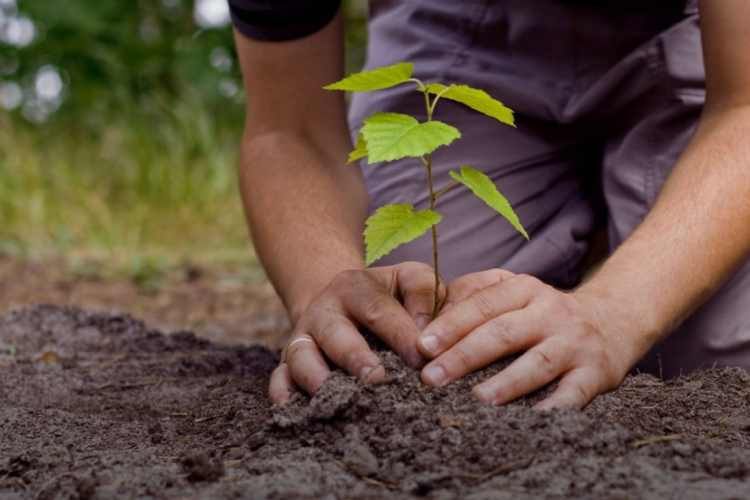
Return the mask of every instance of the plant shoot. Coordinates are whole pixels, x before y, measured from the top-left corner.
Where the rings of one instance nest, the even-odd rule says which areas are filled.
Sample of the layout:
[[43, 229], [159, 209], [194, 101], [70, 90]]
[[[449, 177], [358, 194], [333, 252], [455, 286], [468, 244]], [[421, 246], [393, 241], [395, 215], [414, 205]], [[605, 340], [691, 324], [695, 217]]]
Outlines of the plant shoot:
[[433, 119], [436, 107], [441, 98], [456, 101], [510, 126], [515, 126], [512, 110], [482, 91], [465, 85], [445, 85], [438, 83], [425, 84], [412, 76], [414, 68], [413, 63], [401, 63], [352, 75], [324, 88], [328, 90], [363, 92], [380, 90], [402, 84], [413, 83], [424, 96], [427, 120], [422, 122], [406, 114], [387, 112], [378, 112], [366, 119], [358, 135], [355, 149], [349, 156], [350, 163], [367, 157], [368, 164], [398, 160], [409, 157], [421, 160], [427, 171], [431, 207], [416, 212], [413, 205], [397, 204], [381, 207], [367, 221], [364, 233], [367, 266], [402, 245], [411, 241], [431, 230], [432, 234], [435, 287], [433, 317], [437, 315], [440, 306], [439, 291], [438, 237], [436, 227], [443, 217], [436, 211], [436, 201], [450, 189], [462, 184], [507, 220], [528, 240], [528, 235], [508, 201], [498, 190], [489, 177], [469, 166], [461, 166], [458, 173], [452, 170], [449, 174], [453, 181], [436, 190], [433, 174], [433, 152], [461, 137], [458, 128]]

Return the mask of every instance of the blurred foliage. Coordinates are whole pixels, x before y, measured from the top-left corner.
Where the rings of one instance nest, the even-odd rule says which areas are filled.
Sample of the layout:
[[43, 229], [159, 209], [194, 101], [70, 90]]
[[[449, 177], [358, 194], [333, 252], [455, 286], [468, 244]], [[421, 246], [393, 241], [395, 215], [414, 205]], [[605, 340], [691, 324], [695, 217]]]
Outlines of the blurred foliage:
[[[0, 11], [4, 8], [4, 17], [19, 16], [33, 20], [35, 35], [30, 44], [23, 46], [0, 42], [0, 79], [19, 83], [27, 96], [34, 93], [35, 77], [40, 69], [51, 66], [60, 72], [64, 84], [62, 105], [57, 118], [73, 117], [98, 127], [120, 114], [132, 111], [135, 105], [138, 113], [148, 114], [161, 112], [150, 107], [152, 95], [181, 97], [188, 93], [199, 98], [206, 107], [219, 113], [229, 126], [236, 126], [243, 117], [241, 82], [231, 30], [228, 24], [207, 28], [197, 25], [193, 0], [137, 0], [126, 2], [113, 0], [35, 0], [0, 0]], [[364, 59], [366, 0], [345, 0], [346, 34], [349, 71], [357, 71]]]
[[222, 109], [222, 115], [236, 124], [242, 117], [243, 107], [236, 105], [241, 96], [231, 31], [228, 27], [209, 29], [199, 28], [194, 19], [192, 2], [185, 0], [140, 0], [124, 2], [113, 0], [57, 0], [53, 3], [41, 0], [22, 0], [17, 10], [34, 21], [36, 34], [35, 41], [24, 47], [0, 43], [0, 66], [17, 70], [4, 76], [21, 84], [27, 94], [33, 92], [34, 76], [40, 68], [50, 65], [60, 70], [64, 84], [64, 101], [57, 120], [71, 117], [98, 127], [125, 112], [137, 111], [144, 114], [161, 113], [150, 105], [154, 95], [180, 97], [188, 92], [198, 96], [206, 106]]
[[[225, 22], [203, 27], [197, 20], [194, 0], [17, 0], [0, 0], [0, 107], [0, 129], [0, 254], [31, 255], [48, 253], [121, 255], [124, 262], [133, 262], [133, 255], [162, 253], [188, 260], [199, 254], [219, 259], [251, 254], [236, 185], [236, 165], [244, 114], [244, 100], [231, 29]], [[361, 66], [364, 56], [366, 1], [346, 0], [348, 67], [353, 72]], [[33, 26], [33, 38], [24, 41], [19, 27], [24, 20]], [[14, 101], [16, 87], [22, 91], [22, 99]]]

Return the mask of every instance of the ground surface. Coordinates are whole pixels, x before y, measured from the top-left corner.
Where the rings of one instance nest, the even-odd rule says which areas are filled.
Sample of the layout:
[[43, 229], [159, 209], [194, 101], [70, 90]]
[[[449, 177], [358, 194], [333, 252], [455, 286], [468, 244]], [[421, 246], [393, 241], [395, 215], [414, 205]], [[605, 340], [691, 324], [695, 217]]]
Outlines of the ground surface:
[[92, 260], [71, 264], [55, 259], [33, 261], [0, 257], [0, 315], [30, 304], [47, 303], [61, 305], [75, 305], [89, 309], [127, 311], [152, 326], [164, 331], [189, 329], [199, 336], [223, 344], [260, 344], [275, 350], [282, 345], [288, 322], [281, 303], [259, 267], [208, 268], [191, 265], [166, 269], [145, 267], [137, 272], [115, 272], [104, 262]]
[[388, 353], [381, 353], [388, 375], [386, 382], [366, 388], [340, 373], [333, 375], [313, 400], [301, 395], [286, 409], [271, 408], [264, 397], [268, 375], [275, 365], [275, 356], [262, 347], [229, 347], [211, 343], [184, 332], [167, 336], [121, 313], [101, 313], [43, 305], [8, 314], [0, 322], [0, 498], [414, 498], [640, 498], [750, 498], [750, 375], [742, 370], [704, 371], [668, 384], [647, 376], [630, 377], [621, 389], [600, 398], [584, 411], [533, 412], [527, 408], [535, 398], [498, 409], [475, 403], [467, 387], [487, 372], [440, 391], [421, 387], [416, 374]]

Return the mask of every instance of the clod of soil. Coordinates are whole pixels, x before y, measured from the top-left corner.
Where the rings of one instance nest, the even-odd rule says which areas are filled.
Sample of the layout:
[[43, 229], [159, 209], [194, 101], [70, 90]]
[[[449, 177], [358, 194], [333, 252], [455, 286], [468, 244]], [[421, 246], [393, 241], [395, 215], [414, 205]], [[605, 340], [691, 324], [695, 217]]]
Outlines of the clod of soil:
[[185, 331], [166, 336], [123, 314], [105, 314], [70, 308], [38, 306], [5, 316], [0, 322], [0, 495], [3, 499], [50, 498], [458, 498], [481, 499], [582, 498], [734, 499], [750, 497], [750, 374], [740, 369], [706, 370], [666, 383], [645, 375], [629, 377], [620, 389], [597, 399], [584, 411], [533, 412], [529, 408], [543, 393], [498, 409], [480, 404], [470, 396], [469, 386], [499, 369], [498, 364], [447, 388], [435, 390], [422, 386], [416, 373], [388, 351], [379, 352], [389, 376], [383, 383], [367, 387], [336, 371], [313, 399], [300, 393], [286, 409], [271, 407], [266, 398], [267, 378], [277, 362], [276, 355], [260, 347], [216, 346]]

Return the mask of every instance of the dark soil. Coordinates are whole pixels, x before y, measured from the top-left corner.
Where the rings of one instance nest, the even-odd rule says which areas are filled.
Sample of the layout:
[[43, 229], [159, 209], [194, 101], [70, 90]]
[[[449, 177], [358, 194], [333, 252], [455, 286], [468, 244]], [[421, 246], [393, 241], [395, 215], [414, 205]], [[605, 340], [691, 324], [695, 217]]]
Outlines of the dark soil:
[[314, 399], [299, 394], [286, 410], [269, 406], [265, 388], [277, 356], [260, 347], [222, 347], [184, 332], [166, 336], [123, 314], [106, 314], [43, 305], [10, 314], [0, 320], [0, 498], [414, 498], [525, 499], [529, 498], [662, 499], [750, 498], [750, 374], [739, 369], [707, 370], [667, 383], [646, 375], [628, 378], [620, 389], [597, 399], [584, 411], [534, 412], [527, 408], [542, 394], [498, 409], [474, 402], [468, 390], [471, 384], [500, 368], [496, 366], [443, 390], [428, 389], [392, 353], [380, 352], [389, 375], [384, 383], [365, 387], [341, 373], [334, 373]]
[[162, 331], [189, 329], [199, 336], [223, 344], [259, 344], [275, 350], [283, 346], [284, 335], [289, 329], [289, 324], [282, 304], [259, 266], [229, 265], [198, 266], [193, 264], [153, 269], [149, 272], [124, 274], [113, 265], [100, 260], [91, 259], [72, 264], [61, 259], [52, 258], [36, 260], [13, 259], [0, 257], [0, 315], [32, 304], [47, 303], [61, 305], [74, 305], [90, 309], [127, 311]]

